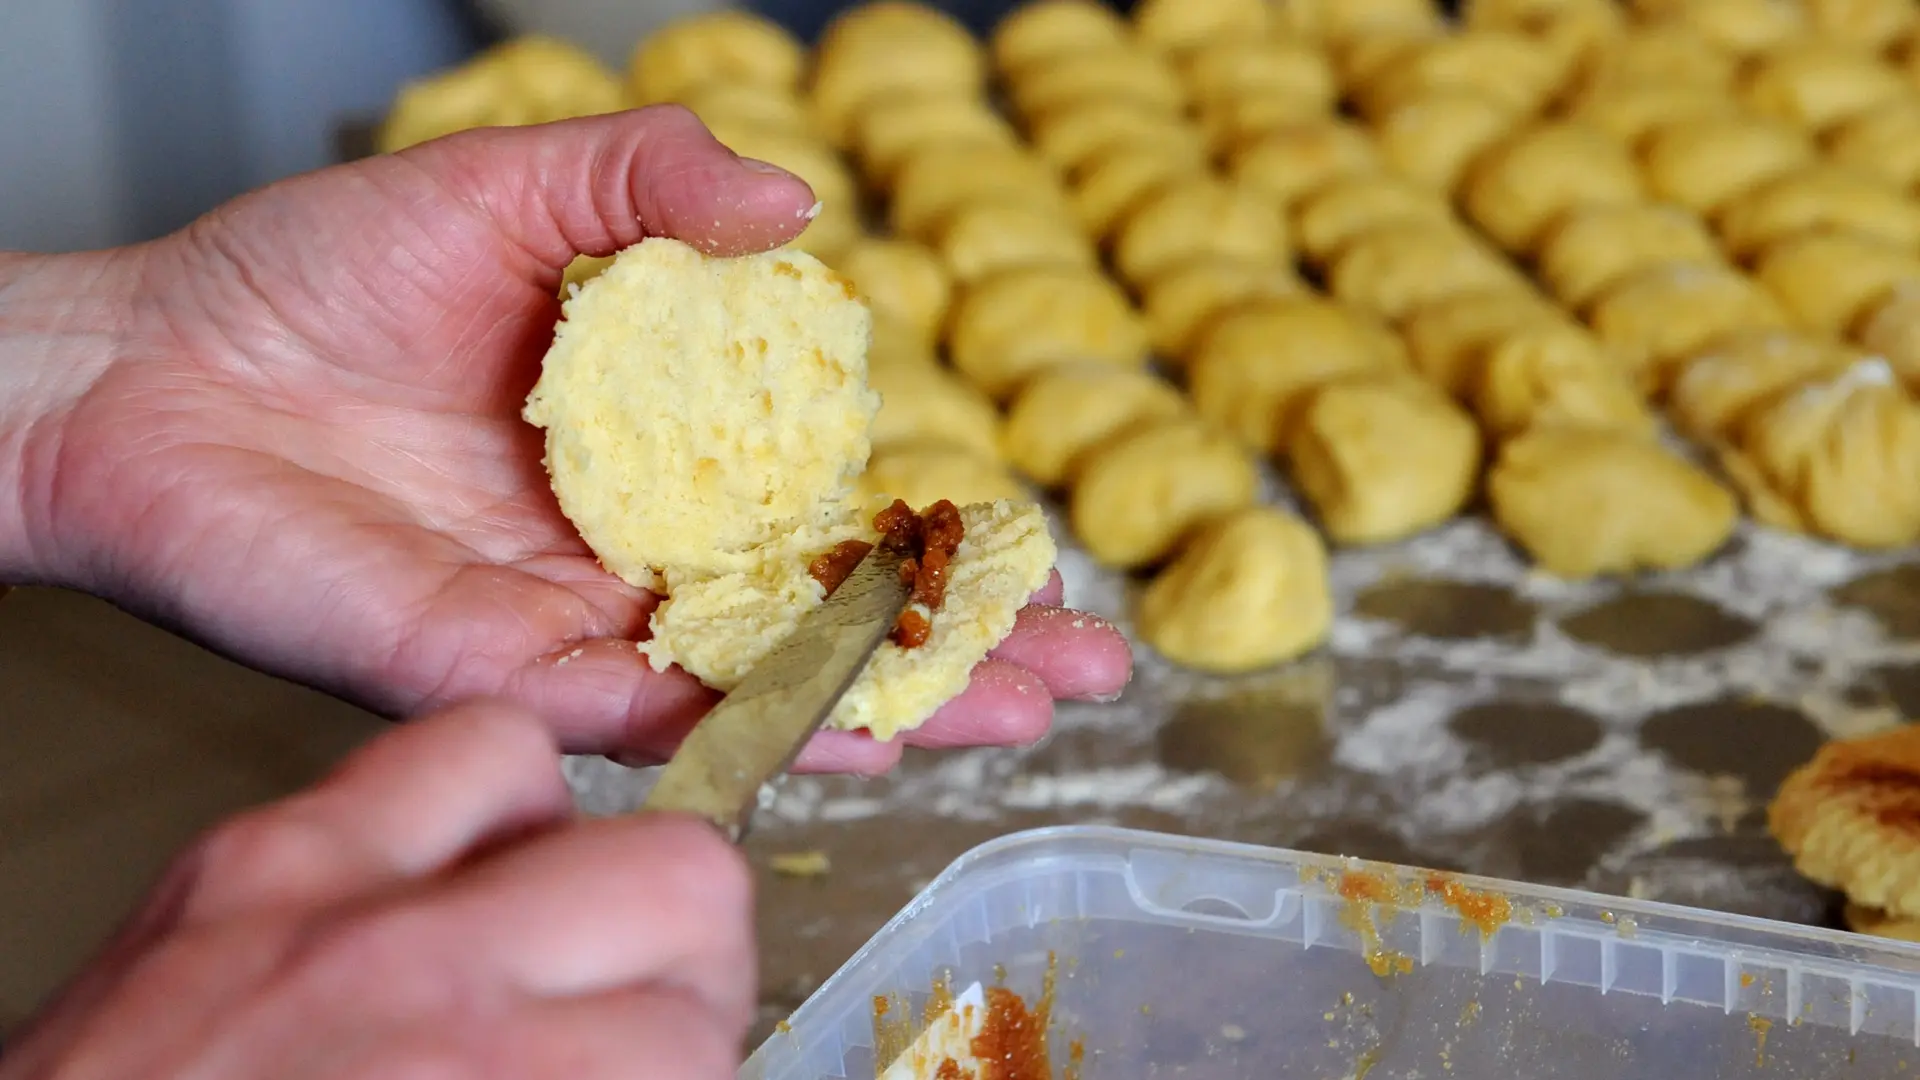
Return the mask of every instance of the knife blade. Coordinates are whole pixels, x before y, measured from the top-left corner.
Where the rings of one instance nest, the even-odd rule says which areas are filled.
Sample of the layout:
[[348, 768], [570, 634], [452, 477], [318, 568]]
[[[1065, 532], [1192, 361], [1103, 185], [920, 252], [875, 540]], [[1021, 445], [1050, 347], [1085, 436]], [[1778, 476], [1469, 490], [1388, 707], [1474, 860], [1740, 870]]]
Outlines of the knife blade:
[[802, 616], [791, 635], [758, 663], [692, 731], [662, 771], [640, 808], [644, 811], [689, 813], [707, 819], [735, 842], [742, 838], [765, 785], [786, 772], [810, 737], [820, 728], [890, 631], [909, 600], [909, 588], [900, 575], [901, 556], [877, 545], [822, 604]]

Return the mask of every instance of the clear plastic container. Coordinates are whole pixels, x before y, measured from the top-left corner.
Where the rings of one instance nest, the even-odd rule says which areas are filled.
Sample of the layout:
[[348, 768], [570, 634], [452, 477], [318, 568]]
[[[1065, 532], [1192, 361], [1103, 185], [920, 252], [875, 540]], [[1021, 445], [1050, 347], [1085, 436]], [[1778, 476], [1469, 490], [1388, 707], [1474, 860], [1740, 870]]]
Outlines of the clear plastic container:
[[1023, 833], [983, 846], [959, 860], [815, 993], [743, 1067], [742, 1080], [869, 1080], [875, 1076], [875, 997], [891, 997], [919, 1012], [936, 988], [1000, 983], [1035, 1001], [1052, 958], [1058, 964], [1051, 1030], [1054, 1062], [1065, 1063], [1072, 1042], [1083, 1048], [1082, 1080], [1338, 1080], [1684, 1080], [1920, 1077], [1920, 947], [1692, 909], [1277, 850], [1102, 828], [1068, 828]]

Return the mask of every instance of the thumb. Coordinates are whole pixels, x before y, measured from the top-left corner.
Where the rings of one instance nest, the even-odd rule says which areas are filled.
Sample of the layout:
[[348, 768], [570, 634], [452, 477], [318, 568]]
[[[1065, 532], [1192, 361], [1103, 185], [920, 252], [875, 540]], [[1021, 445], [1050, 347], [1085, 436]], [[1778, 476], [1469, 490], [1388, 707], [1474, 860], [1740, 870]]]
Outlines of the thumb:
[[720, 143], [692, 113], [680, 106], [664, 105], [537, 126], [469, 131], [409, 148], [399, 155], [425, 171], [454, 196], [479, 208], [494, 222], [502, 237], [557, 273], [577, 255], [605, 256], [650, 236], [673, 237], [715, 256], [765, 251], [794, 239], [811, 221], [816, 197], [804, 181], [772, 165], [739, 157]]

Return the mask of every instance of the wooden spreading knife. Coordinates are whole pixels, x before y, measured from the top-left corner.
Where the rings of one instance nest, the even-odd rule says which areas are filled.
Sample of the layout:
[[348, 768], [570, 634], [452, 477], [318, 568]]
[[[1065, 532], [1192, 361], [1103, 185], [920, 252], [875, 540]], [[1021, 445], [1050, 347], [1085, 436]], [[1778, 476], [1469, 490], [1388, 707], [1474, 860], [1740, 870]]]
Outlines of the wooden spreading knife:
[[659, 776], [640, 809], [644, 811], [689, 813], [710, 821], [736, 843], [743, 837], [765, 786], [785, 773], [811, 736], [816, 733], [889, 633], [908, 601], [909, 587], [900, 574], [902, 557], [877, 545], [821, 605], [805, 614], [788, 639], [766, 656], [692, 731]]

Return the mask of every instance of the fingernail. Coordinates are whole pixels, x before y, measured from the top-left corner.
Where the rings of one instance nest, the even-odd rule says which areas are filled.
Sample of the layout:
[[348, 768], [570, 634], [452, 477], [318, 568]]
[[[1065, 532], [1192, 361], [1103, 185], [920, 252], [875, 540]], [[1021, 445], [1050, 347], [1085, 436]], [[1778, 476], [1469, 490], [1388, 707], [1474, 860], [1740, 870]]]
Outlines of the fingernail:
[[791, 172], [773, 164], [757, 159], [745, 157], [738, 158], [741, 165], [748, 170], [759, 174], [797, 179]]

